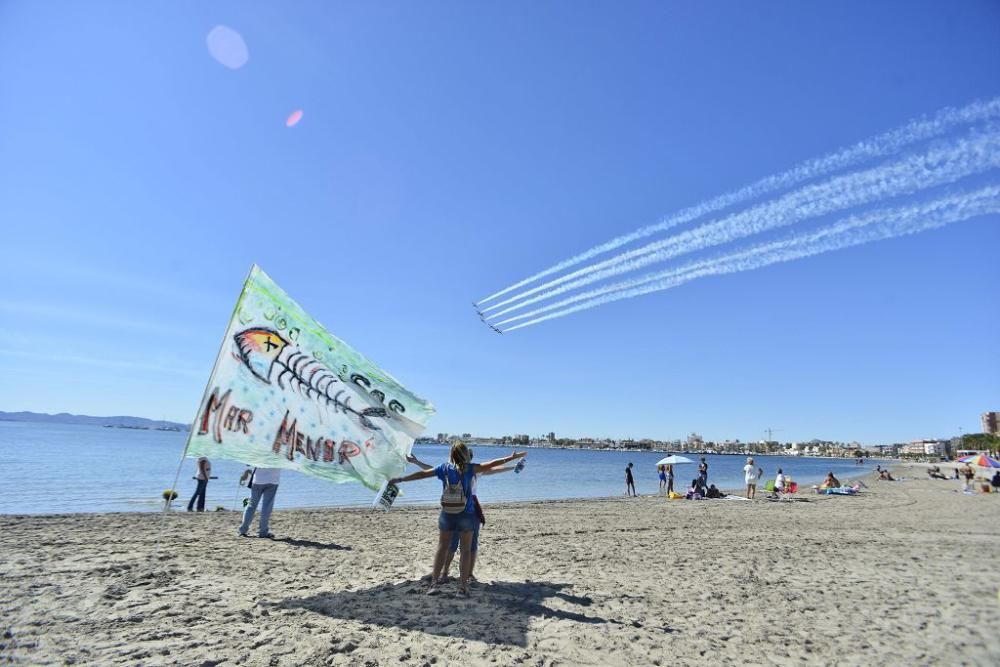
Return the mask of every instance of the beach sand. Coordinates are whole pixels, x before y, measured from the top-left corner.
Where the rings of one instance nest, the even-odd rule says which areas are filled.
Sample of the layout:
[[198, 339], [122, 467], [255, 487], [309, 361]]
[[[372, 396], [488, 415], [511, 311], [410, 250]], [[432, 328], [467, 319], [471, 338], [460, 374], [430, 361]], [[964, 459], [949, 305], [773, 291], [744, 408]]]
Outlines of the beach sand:
[[[755, 664], [1000, 665], [1000, 604], [995, 573], [1000, 559], [1000, 496], [956, 494], [957, 482], [917, 479], [897, 483], [868, 481], [871, 490], [857, 497], [822, 497], [800, 492], [798, 502], [668, 501], [656, 497], [489, 505], [477, 573], [481, 582], [463, 599], [452, 583], [440, 597], [423, 595], [436, 537], [436, 510], [398, 507], [386, 514], [352, 510], [277, 510], [271, 521], [279, 540], [238, 539], [236, 513], [125, 514], [0, 517], [3, 545], [0, 555], [0, 664], [344, 665], [730, 665]], [[903, 473], [927, 476], [919, 467]]]

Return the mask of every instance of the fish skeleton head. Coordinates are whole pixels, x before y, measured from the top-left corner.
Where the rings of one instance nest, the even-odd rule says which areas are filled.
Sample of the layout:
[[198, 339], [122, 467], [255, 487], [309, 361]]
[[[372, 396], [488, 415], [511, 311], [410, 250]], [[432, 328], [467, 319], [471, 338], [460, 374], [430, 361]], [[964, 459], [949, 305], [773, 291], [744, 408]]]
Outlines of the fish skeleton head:
[[265, 328], [246, 329], [234, 336], [241, 359], [253, 375], [267, 383], [270, 383], [271, 368], [280, 354], [289, 343], [276, 332]]

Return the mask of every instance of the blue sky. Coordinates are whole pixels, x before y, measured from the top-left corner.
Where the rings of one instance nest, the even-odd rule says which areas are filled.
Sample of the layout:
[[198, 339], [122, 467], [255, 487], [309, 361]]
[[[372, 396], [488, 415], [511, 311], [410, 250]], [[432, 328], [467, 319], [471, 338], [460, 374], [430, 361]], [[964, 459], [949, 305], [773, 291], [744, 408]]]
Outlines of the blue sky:
[[[0, 225], [3, 231], [0, 409], [192, 419], [246, 270], [255, 261], [317, 319], [438, 407], [428, 431], [674, 438], [696, 431], [709, 438], [760, 439], [768, 426], [783, 440], [817, 437], [879, 443], [978, 431], [981, 411], [1000, 409], [1000, 225], [993, 215], [938, 230], [690, 284], [497, 336], [480, 324], [469, 303], [580, 251], [703, 200], [939, 109], [1000, 95], [1000, 5], [990, 2], [445, 3], [31, 2], [0, 3]], [[250, 50], [247, 66], [231, 71], [209, 57], [205, 36], [220, 23], [241, 32]], [[305, 112], [296, 128], [283, 122], [297, 108]]]

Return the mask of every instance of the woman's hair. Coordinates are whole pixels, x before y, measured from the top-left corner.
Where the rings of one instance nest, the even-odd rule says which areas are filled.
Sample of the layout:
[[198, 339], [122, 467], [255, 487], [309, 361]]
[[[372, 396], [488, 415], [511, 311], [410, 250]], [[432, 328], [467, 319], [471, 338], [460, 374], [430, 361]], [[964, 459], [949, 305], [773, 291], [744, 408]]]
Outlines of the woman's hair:
[[451, 462], [458, 467], [460, 471], [464, 472], [466, 467], [471, 460], [471, 452], [465, 443], [457, 442], [451, 446], [450, 457]]
[[778, 474], [783, 474], [783, 472], [781, 468], [777, 468], [779, 469], [777, 470]]
[[754, 461], [752, 457], [748, 457], [747, 460], [747, 464], [749, 465], [751, 465], [755, 462]]

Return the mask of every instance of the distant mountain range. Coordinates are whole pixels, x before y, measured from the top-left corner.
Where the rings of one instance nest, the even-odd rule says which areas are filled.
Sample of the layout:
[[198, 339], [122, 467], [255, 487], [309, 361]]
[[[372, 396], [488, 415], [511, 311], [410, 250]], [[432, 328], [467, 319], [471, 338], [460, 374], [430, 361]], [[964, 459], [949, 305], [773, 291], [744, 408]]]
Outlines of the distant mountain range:
[[0, 421], [10, 421], [39, 422], [65, 424], [80, 424], [126, 428], [172, 430], [186, 431], [190, 426], [184, 424], [162, 420], [153, 420], [139, 417], [127, 416], [116, 416], [100, 417], [63, 413], [53, 414], [37, 413], [24, 411], [20, 412], [8, 412], [0, 411]]

